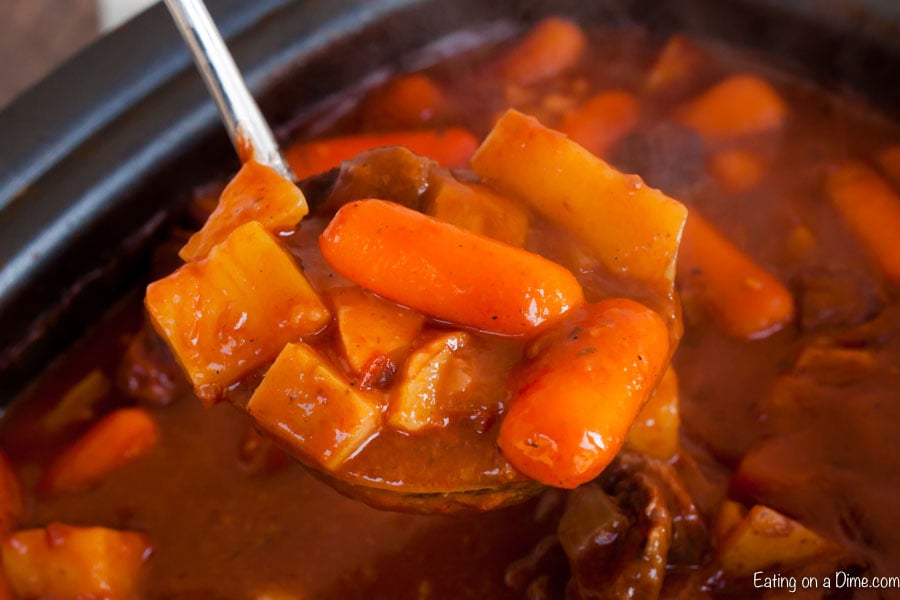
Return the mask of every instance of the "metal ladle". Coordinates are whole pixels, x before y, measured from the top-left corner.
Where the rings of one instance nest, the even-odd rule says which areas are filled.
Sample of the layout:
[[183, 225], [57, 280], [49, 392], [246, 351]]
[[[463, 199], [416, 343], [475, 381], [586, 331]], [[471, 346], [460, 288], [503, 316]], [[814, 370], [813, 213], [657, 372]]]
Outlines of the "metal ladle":
[[[218, 108], [228, 132], [242, 162], [252, 158], [258, 162], [273, 167], [279, 174], [295, 182], [296, 177], [284, 159], [271, 130], [250, 93], [207, 8], [202, 0], [165, 0], [166, 5], [190, 49], [204, 81]], [[452, 489], [431, 489], [426, 486], [388, 487], [358, 478], [352, 480], [312, 468], [312, 472], [344, 494], [382, 508], [412, 512], [435, 513], [447, 513], [462, 510], [485, 510], [519, 502], [537, 493], [543, 486], [522, 476], [493, 485], [480, 478], [470, 481], [461, 481]], [[283, 448], [302, 462], [304, 458], [291, 448]]]

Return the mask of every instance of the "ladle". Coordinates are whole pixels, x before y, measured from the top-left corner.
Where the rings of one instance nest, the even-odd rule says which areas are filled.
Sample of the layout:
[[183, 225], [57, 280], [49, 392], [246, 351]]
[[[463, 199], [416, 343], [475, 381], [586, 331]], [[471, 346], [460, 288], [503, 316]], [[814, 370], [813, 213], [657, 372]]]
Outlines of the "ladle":
[[[283, 158], [271, 130], [250, 93], [203, 0], [164, 0], [190, 50], [202, 77], [218, 108], [233, 143], [242, 161], [252, 158], [273, 168], [286, 178], [295, 181], [295, 176]], [[500, 484], [490, 484], [490, 475], [483, 474], [473, 475], [471, 481], [460, 480], [452, 489], [437, 489], [425, 482], [411, 482], [407, 485], [378, 483], [381, 479], [376, 472], [369, 477], [349, 479], [311, 469], [314, 473], [342, 493], [382, 508], [412, 512], [446, 513], [461, 510], [486, 510], [515, 503], [528, 498], [542, 489], [541, 485], [524, 477], [505, 478]], [[283, 448], [306, 464], [295, 448]]]

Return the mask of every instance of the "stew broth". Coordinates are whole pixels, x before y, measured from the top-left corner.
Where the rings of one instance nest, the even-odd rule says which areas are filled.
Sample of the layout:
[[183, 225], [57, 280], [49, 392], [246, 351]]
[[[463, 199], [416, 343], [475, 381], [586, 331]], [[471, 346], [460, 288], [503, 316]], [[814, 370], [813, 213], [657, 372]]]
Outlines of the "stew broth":
[[[885, 148], [900, 143], [897, 126], [850, 102], [779, 74], [760, 58], [677, 37], [693, 68], [657, 90], [648, 81], [648, 73], [658, 73], [662, 43], [641, 29], [590, 31], [589, 58], [537, 82], [503, 82], [503, 59], [519, 48], [516, 40], [433, 66], [425, 73], [441, 86], [446, 104], [416, 112], [416, 106], [386, 112], [374, 90], [352, 112], [337, 119], [333, 133], [412, 127], [465, 126], [482, 139], [503, 109], [511, 105], [554, 126], [600, 91], [623, 90], [638, 99], [639, 117], [600, 152], [604, 158], [694, 209], [789, 290], [797, 311], [785, 325], [744, 338], [727, 332], [705, 299], [702, 273], [678, 272], [685, 331], [672, 363], [678, 375], [679, 449], [669, 460], [648, 459], [631, 447], [600, 479], [573, 492], [548, 490], [521, 505], [484, 513], [432, 517], [383, 512], [337, 494], [258, 436], [231, 405], [203, 407], [145, 324], [135, 296], [118, 308], [9, 410], [0, 424], [0, 443], [25, 489], [26, 509], [16, 529], [43, 527], [52, 522], [146, 532], [154, 548], [140, 579], [137, 596], [155, 598], [562, 598], [567, 588], [573, 597], [616, 597], [625, 581], [642, 597], [644, 584], [628, 578], [629, 560], [583, 541], [602, 530], [585, 507], [612, 497], [624, 511], [658, 496], [668, 499], [670, 546], [662, 597], [777, 597], [753, 586], [753, 573], [723, 567], [724, 555], [737, 544], [720, 530], [729, 506], [740, 506], [739, 522], [751, 506], [766, 506], [814, 531], [830, 549], [796, 563], [763, 565], [759, 572], [815, 576], [819, 582], [839, 571], [860, 576], [900, 576], [900, 455], [891, 444], [900, 431], [900, 311], [897, 288], [835, 207], [823, 182], [846, 160], [861, 160], [898, 186], [900, 173], [878, 159]], [[405, 434], [386, 432], [340, 469], [349, 480], [379, 469], [384, 481], [452, 478], [460, 467], [481, 470], [491, 482], [521, 479], [496, 448], [496, 431], [467, 422], [447, 429], [411, 453]], [[46, 495], [36, 490], [47, 466], [103, 413], [138, 402], [149, 406], [160, 440], [139, 459], [110, 472], [95, 486], [72, 494]], [[714, 142], [675, 122], [677, 111], [716, 83], [745, 72], [768, 80], [787, 105], [787, 122], [775, 131]], [[668, 317], [673, 341], [681, 337], [678, 306], [595, 268], [583, 268], [584, 255], [568, 233], [538, 218], [527, 245], [577, 273], [588, 297], [625, 296], [640, 299]], [[347, 284], [324, 261], [313, 243], [328, 222], [314, 211], [296, 234], [284, 240], [319, 291]], [[96, 369], [117, 382], [57, 430], [48, 431], [45, 420], [68, 390]], [[479, 379], [489, 382], [523, 355], [523, 345], [508, 340]], [[732, 150], [762, 165], [757, 175], [735, 176], [722, 156]], [[621, 544], [654, 529], [631, 513], [630, 528], [616, 533]], [[174, 231], [174, 242], [160, 249], [161, 265], [172, 265], [184, 234]], [[191, 210], [207, 215], [208, 194], [199, 193]], [[252, 390], [233, 391], [239, 405]]]

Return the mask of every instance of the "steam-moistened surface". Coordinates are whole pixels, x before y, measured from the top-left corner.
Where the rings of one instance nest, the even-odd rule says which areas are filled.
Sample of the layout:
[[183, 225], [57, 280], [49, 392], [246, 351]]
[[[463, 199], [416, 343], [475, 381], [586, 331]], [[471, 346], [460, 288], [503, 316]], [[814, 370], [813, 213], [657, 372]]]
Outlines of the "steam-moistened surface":
[[[104, 588], [109, 598], [676, 598], [783, 597], [791, 577], [829, 581], [900, 574], [900, 321], [898, 247], [883, 242], [900, 229], [900, 129], [850, 102], [782, 76], [764, 59], [677, 35], [663, 41], [638, 28], [582, 32], [570, 22], [550, 18], [519, 39], [468, 53], [370, 91], [353, 112], [335, 118], [329, 143], [300, 141], [286, 153], [304, 182], [310, 212], [297, 228], [272, 224], [289, 209], [305, 215], [301, 198], [269, 215], [270, 203], [241, 205], [236, 186], [221, 197], [239, 206], [211, 239], [192, 239], [192, 269], [215, 274], [221, 284], [197, 311], [155, 312], [156, 326], [205, 310], [258, 328], [227, 305], [245, 293], [281, 318], [278, 362], [245, 328], [239, 382], [222, 381], [223, 368], [208, 369], [194, 380], [205, 403], [226, 399], [254, 416], [262, 429], [286, 444], [284, 418], [266, 416], [279, 408], [264, 392], [302, 372], [318, 382], [318, 399], [290, 410], [327, 411], [334, 394], [347, 398], [332, 430], [298, 433], [306, 461], [344, 483], [349, 494], [360, 484], [418, 493], [509, 485], [507, 497], [463, 501], [482, 508], [527, 497], [537, 490], [521, 471], [546, 437], [505, 440], [503, 422], [516, 401], [536, 403], [537, 427], [553, 421], [540, 385], [596, 385], [579, 370], [542, 372], [553, 356], [574, 364], [617, 345], [590, 346], [621, 313], [584, 317], [610, 297], [637, 300], [662, 316], [674, 356], [670, 370], [638, 368], [649, 350], [624, 366], [635, 388], [661, 381], [625, 439], [603, 438], [626, 447], [598, 477], [571, 491], [549, 489], [517, 506], [445, 517], [383, 512], [341, 495], [298, 466], [227, 402], [205, 408], [133, 297], [118, 308], [7, 412], [0, 427], [0, 516], [5, 582], [21, 597], [86, 597]], [[551, 320], [541, 335], [493, 334], [437, 314], [428, 289], [404, 290], [405, 306], [393, 302], [390, 267], [363, 292], [341, 261], [335, 211], [364, 198], [383, 198], [480, 234], [475, 244], [468, 275], [496, 251], [529, 264], [533, 252], [558, 264], [534, 266], [565, 290], [569, 270], [584, 291], [562, 293], [532, 314]], [[528, 193], [553, 180], [534, 165], [498, 163], [485, 142], [468, 171], [470, 155], [510, 106], [537, 118], [636, 179], [594, 174], [603, 190], [622, 190], [632, 202], [661, 202], [648, 185], [685, 204], [690, 212], [680, 249], [675, 299], [641, 273], [665, 270], [670, 241], [654, 236], [640, 247], [609, 250], [609, 240], [634, 233], [626, 222], [603, 235]], [[270, 301], [241, 254], [220, 243], [242, 219], [240, 209], [268, 227], [238, 228], [273, 260], [267, 265], [292, 297]], [[573, 421], [605, 409], [608, 423], [633, 419], [625, 397], [613, 412], [611, 395], [584, 406], [553, 390]], [[188, 234], [178, 228], [158, 250], [157, 279], [173, 270]], [[220, 185], [197, 194], [181, 225], [195, 230], [211, 213]], [[431, 161], [394, 148], [352, 157], [381, 144], [405, 144]], [[580, 196], [574, 183], [560, 205], [577, 211]], [[760, 576], [783, 576], [773, 591], [752, 584]], [[472, 323], [497, 316], [466, 305]], [[232, 339], [220, 338], [219, 355], [233, 357]], [[303, 315], [290, 312], [297, 295], [309, 304]], [[504, 179], [504, 169], [523, 171], [519, 181]], [[180, 334], [189, 346], [202, 326]], [[377, 337], [380, 355], [362, 352]], [[427, 255], [427, 238], [409, 252]], [[857, 586], [854, 597], [880, 597]], [[318, 125], [300, 122], [298, 136]], [[664, 339], [653, 350], [666, 356]], [[452, 497], [441, 508], [460, 508]]]

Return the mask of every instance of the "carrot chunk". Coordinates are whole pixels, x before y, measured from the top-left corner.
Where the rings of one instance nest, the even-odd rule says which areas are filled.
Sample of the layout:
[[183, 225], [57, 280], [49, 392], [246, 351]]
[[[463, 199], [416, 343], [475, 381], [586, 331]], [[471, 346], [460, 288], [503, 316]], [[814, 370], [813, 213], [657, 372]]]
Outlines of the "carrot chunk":
[[331, 295], [338, 329], [340, 343], [351, 369], [358, 374], [375, 358], [381, 356], [388, 357], [395, 364], [401, 364], [411, 344], [421, 330], [424, 323], [424, 317], [420, 314], [381, 299], [368, 292], [357, 287], [348, 287], [335, 290]]
[[645, 81], [645, 86], [648, 91], [655, 93], [661, 93], [680, 89], [690, 82], [696, 73], [700, 72], [706, 60], [706, 55], [697, 45], [688, 38], [678, 33], [670, 37], [661, 50]]
[[448, 102], [441, 87], [428, 76], [421, 74], [411, 74], [394, 78], [383, 87], [369, 95], [364, 102], [363, 112], [366, 122], [376, 127], [385, 128], [415, 128], [442, 116], [447, 110]]
[[886, 175], [896, 186], [900, 186], [900, 143], [887, 147], [877, 154], [877, 163]]
[[187, 262], [205, 257], [214, 246], [224, 241], [233, 230], [249, 221], [259, 221], [268, 231], [277, 232], [292, 230], [308, 212], [307, 202], [299, 188], [269, 167], [250, 160], [244, 165], [223, 191], [215, 208], [201, 229], [193, 235], [179, 252], [179, 256]]
[[900, 245], [897, 237], [900, 230], [900, 196], [879, 176], [872, 169], [858, 162], [845, 162], [826, 177], [826, 190], [832, 202], [851, 230], [867, 250], [888, 280], [894, 283], [900, 283]]
[[19, 531], [2, 544], [3, 567], [16, 596], [22, 598], [52, 598], [56, 600], [72, 600], [90, 598], [113, 600], [134, 600], [140, 597], [142, 568], [153, 550], [148, 538], [141, 533], [96, 527], [81, 527], [52, 523], [45, 528]]
[[54, 495], [80, 491], [94, 486], [112, 472], [146, 455], [158, 443], [158, 429], [151, 415], [143, 408], [127, 408], [114, 411], [97, 422], [72, 445], [61, 453], [45, 471], [39, 488]]
[[642, 408], [628, 434], [627, 441], [628, 446], [646, 455], [666, 460], [675, 456], [679, 448], [679, 407], [678, 380], [675, 371], [670, 367], [665, 373], [659, 384], [646, 404]]
[[295, 343], [286, 345], [247, 404], [247, 410], [261, 430], [278, 441], [286, 450], [328, 470], [334, 470], [364, 445], [380, 428], [381, 412], [375, 401], [365, 396], [341, 377], [331, 365], [306, 343]]
[[535, 83], [555, 76], [572, 67], [581, 57], [586, 46], [586, 38], [580, 27], [572, 21], [557, 17], [548, 17], [537, 24], [515, 48], [502, 58], [500, 69], [500, 74], [505, 82], [523, 85]]
[[22, 491], [19, 479], [13, 466], [4, 454], [0, 452], [0, 540], [5, 539], [14, 529], [23, 515], [24, 507]]
[[273, 359], [286, 343], [320, 330], [330, 321], [330, 314], [293, 259], [260, 223], [250, 222], [234, 230], [223, 243], [213, 248], [206, 259], [185, 265], [167, 277], [151, 284], [147, 289], [145, 303], [155, 328], [167, 342], [194, 386], [196, 394], [205, 402], [212, 403], [221, 397], [222, 390], [245, 374]]
[[734, 336], [752, 339], [763, 337], [780, 329], [794, 317], [794, 303], [792, 295], [781, 283], [728, 240], [694, 210], [688, 219], [682, 244], [678, 269], [684, 296], [695, 297], [710, 310], [724, 331]]
[[811, 560], [837, 551], [837, 547], [833, 543], [795, 521], [765, 506], [755, 505], [746, 515], [727, 535], [719, 549], [719, 562], [726, 574], [733, 576], [748, 576], [757, 571], [773, 568], [788, 569], [799, 566]]
[[388, 146], [404, 146], [415, 153], [435, 160], [446, 167], [459, 168], [467, 166], [470, 159], [478, 144], [477, 139], [467, 130], [457, 127], [450, 127], [445, 129], [435, 130], [423, 130], [367, 134], [359, 134], [297, 143], [286, 150], [285, 157], [299, 180], [337, 167], [343, 162], [365, 151]]
[[463, 326], [506, 335], [532, 334], [540, 326], [558, 319], [571, 308], [583, 302], [583, 292], [575, 277], [566, 269], [540, 256], [470, 232], [396, 204], [379, 200], [363, 200], [343, 206], [320, 237], [320, 248], [324, 257], [337, 271], [352, 281], [389, 299], [439, 319]]
[[759, 154], [747, 150], [733, 149], [719, 152], [710, 157], [709, 170], [712, 176], [724, 190], [733, 193], [740, 193], [750, 190], [760, 182], [765, 174], [765, 162]]
[[637, 124], [640, 112], [637, 99], [632, 94], [622, 91], [606, 91], [592, 97], [579, 107], [566, 113], [558, 129], [598, 157], [603, 157], [616, 142], [633, 130]]
[[526, 475], [548, 485], [573, 488], [594, 478], [610, 463], [624, 443], [630, 426], [653, 390], [669, 358], [669, 339], [665, 323], [655, 312], [632, 300], [614, 299], [590, 305], [534, 342], [535, 359], [528, 365], [501, 426], [498, 443], [510, 462]]
[[426, 212], [440, 220], [511, 245], [521, 247], [525, 245], [529, 228], [529, 216], [521, 205], [493, 191], [483, 184], [461, 182], [451, 177], [445, 177], [441, 182], [435, 196], [429, 204]]
[[750, 75], [734, 75], [720, 82], [690, 102], [679, 111], [677, 116], [681, 123], [695, 130], [708, 141], [715, 142], [768, 132], [779, 129], [787, 118], [788, 110], [784, 101], [770, 84], [756, 76]]
[[672, 291], [675, 273], [675, 260], [687, 211], [682, 204], [645, 185], [639, 177], [624, 175], [562, 134], [545, 127], [536, 120], [512, 109], [501, 118], [473, 157], [472, 167], [488, 184], [515, 199], [520, 199], [550, 220], [570, 231], [588, 245], [603, 265], [613, 273], [647, 283], [666, 294]]

